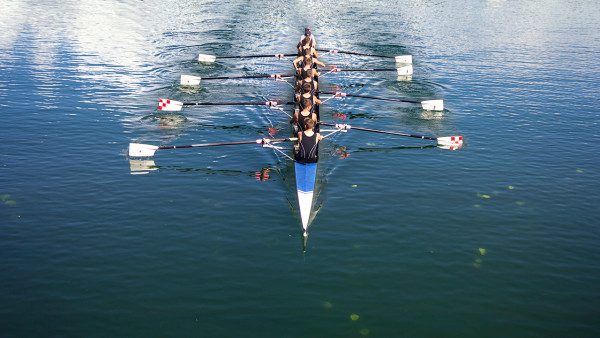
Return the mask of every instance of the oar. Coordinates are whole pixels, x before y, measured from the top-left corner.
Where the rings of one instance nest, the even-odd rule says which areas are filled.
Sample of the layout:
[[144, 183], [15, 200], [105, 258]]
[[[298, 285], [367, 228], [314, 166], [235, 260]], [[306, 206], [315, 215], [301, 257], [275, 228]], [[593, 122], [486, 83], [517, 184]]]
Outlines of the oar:
[[341, 130], [348, 130], [352, 129], [373, 132], [393, 135], [410, 137], [423, 139], [434, 140], [438, 142], [438, 146], [461, 148], [463, 144], [463, 137], [461, 136], [438, 137], [438, 138], [419, 135], [414, 135], [402, 133], [386, 131], [371, 129], [367, 128], [355, 127], [345, 124], [335, 124], [323, 122], [319, 122], [319, 124], [328, 126], [332, 126]]
[[[201, 80], [213, 80], [236, 79], [266, 78], [278, 79], [294, 77], [297, 75], [291, 74], [271, 74], [269, 75], [257, 75], [235, 76], [204, 77], [188, 75], [181, 75], [180, 80], [181, 85], [195, 86], [200, 84]], [[330, 69], [328, 73], [339, 72], [366, 72], [389, 71], [395, 71], [400, 76], [408, 76], [413, 74], [413, 69], [412, 65], [396, 68], [365, 69], [343, 69], [335, 67]]]
[[180, 81], [181, 85], [199, 85], [201, 80], [212, 80], [235, 79], [239, 79], [262, 78], [272, 78], [276, 80], [283, 78], [293, 77], [296, 75], [276, 74], [272, 74], [268, 75], [258, 75], [236, 76], [231, 76], [209, 77], [205, 77], [203, 78], [199, 76], [185, 75], [181, 75]]
[[295, 54], [272, 54], [250, 55], [228, 56], [217, 56], [206, 54], [199, 54], [198, 59], [199, 62], [206, 62], [213, 63], [218, 59], [224, 59], [247, 58], [252, 58], [273, 57], [278, 58], [280, 59], [284, 57], [293, 56], [298, 56], [296, 52]]
[[367, 72], [390, 71], [396, 71], [399, 77], [400, 76], [408, 76], [413, 74], [413, 68], [411, 64], [407, 66], [396, 68], [389, 68], [367, 69], [343, 69], [335, 67], [329, 70], [330, 73], [337, 72]]
[[374, 57], [389, 58], [393, 58], [398, 63], [405, 63], [409, 64], [412, 63], [412, 55], [389, 56], [378, 55], [353, 52], [343, 51], [328, 49], [315, 49], [318, 51], [326, 52], [334, 54], [347, 54], [351, 55], [368, 56]]
[[424, 110], [434, 110], [443, 111], [444, 109], [443, 100], [434, 100], [418, 101], [402, 99], [388, 98], [379, 97], [363, 95], [352, 94], [348, 94], [343, 92], [329, 92], [319, 91], [319, 93], [332, 95], [340, 97], [353, 97], [374, 99], [379, 100], [400, 102], [413, 103], [421, 104]]
[[253, 140], [213, 143], [196, 144], [188, 145], [163, 146], [161, 147], [153, 145], [134, 143], [129, 143], [129, 157], [152, 157], [156, 150], [172, 149], [189, 148], [202, 147], [219, 146], [232, 145], [255, 144], [253, 143], [259, 144], [263, 146], [273, 143], [285, 142], [290, 141], [295, 141], [298, 139], [296, 138], [270, 139], [265, 138]]
[[273, 107], [281, 105], [290, 105], [295, 103], [293, 102], [279, 102], [275, 101], [257, 102], [221, 102], [217, 103], [213, 102], [181, 102], [173, 100], [167, 99], [160, 99], [158, 109], [164, 111], [180, 111], [183, 106], [206, 106], [229, 105], [240, 105], [247, 106], [260, 105], [264, 105]]

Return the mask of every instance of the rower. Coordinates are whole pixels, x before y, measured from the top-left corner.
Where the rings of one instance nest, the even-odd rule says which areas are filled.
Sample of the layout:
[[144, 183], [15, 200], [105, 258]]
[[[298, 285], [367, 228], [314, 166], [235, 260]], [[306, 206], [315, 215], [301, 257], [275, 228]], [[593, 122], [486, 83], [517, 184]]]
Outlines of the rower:
[[305, 27], [305, 33], [300, 38], [300, 40], [297, 46], [299, 56], [303, 55], [302, 50], [304, 45], [309, 44], [312, 48], [316, 48], [316, 40], [312, 34], [311, 35], [311, 31], [309, 27]]
[[299, 56], [310, 56], [316, 58], [320, 57], [314, 46], [312, 46], [310, 41], [307, 37], [305, 39], [301, 41], [301, 45], [299, 49]]
[[304, 124], [307, 119], [313, 121], [313, 128], [318, 121], [318, 116], [314, 112], [312, 108], [313, 107], [311, 99], [305, 98], [300, 101], [301, 111], [295, 112], [290, 121], [290, 123], [298, 123], [294, 128], [294, 133], [304, 130]]
[[310, 100], [306, 102], [311, 102], [311, 111], [314, 112], [315, 110], [315, 105], [318, 105], [322, 103], [322, 102], [315, 94], [312, 90], [312, 87], [310, 83], [304, 83], [301, 88], [302, 93], [299, 96], [298, 102], [300, 102], [301, 107], [299, 108], [304, 109], [305, 100]]
[[302, 69], [307, 69], [314, 68], [318, 65], [322, 67], [326, 67], [326, 65], [317, 59], [310, 56], [301, 56], [297, 58], [293, 61], [292, 62], [296, 71], [297, 72], [298, 72]]
[[[296, 85], [297, 91], [301, 90], [300, 86], [301, 86], [302, 81], [308, 77], [314, 78], [314, 82], [318, 82], [318, 76], [320, 75], [316, 69], [315, 65], [312, 61], [318, 61], [310, 57], [304, 57], [300, 60], [296, 59], [294, 62], [294, 66], [296, 70]], [[313, 75], [309, 75], [307, 71], [313, 69]], [[322, 62], [318, 62], [319, 65], [324, 65]]]
[[318, 91], [318, 81], [314, 78], [320, 75], [316, 70], [311, 68], [311, 69], [306, 70], [302, 70], [300, 76], [301, 80], [297, 82], [296, 87], [298, 91], [300, 88], [304, 88], [304, 84], [307, 83], [311, 85], [311, 90], [310, 90], [313, 94], [317, 89]]
[[295, 156], [295, 161], [302, 164], [317, 163], [318, 161], [318, 144], [323, 138], [318, 132], [314, 132], [313, 129], [315, 125], [315, 121], [307, 117], [304, 124], [305, 127], [303, 132], [298, 134], [298, 152]]

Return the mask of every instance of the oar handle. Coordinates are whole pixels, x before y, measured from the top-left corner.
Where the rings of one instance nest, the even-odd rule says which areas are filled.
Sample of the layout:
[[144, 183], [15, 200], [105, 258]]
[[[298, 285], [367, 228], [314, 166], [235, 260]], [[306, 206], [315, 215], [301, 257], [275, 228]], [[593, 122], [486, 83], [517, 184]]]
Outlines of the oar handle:
[[386, 131], [372, 129], [352, 126], [343, 124], [335, 124], [323, 122], [319, 122], [319, 124], [329, 126], [331, 126], [342, 129], [353, 129], [357, 130], [373, 132], [393, 135], [411, 137], [418, 138], [422, 139], [437, 140], [437, 138], [419, 135], [414, 135], [402, 133]]

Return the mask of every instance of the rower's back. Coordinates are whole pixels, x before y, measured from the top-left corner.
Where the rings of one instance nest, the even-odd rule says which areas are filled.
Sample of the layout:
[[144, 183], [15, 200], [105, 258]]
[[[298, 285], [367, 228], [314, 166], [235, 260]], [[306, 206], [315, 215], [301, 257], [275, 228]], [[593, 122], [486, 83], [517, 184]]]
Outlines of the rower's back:
[[306, 118], [304, 121], [304, 131], [297, 136], [299, 137], [298, 144], [298, 151], [295, 155], [295, 161], [299, 163], [305, 164], [316, 163], [318, 162], [318, 151], [320, 140], [320, 134], [313, 130], [315, 124], [314, 120], [310, 118]]

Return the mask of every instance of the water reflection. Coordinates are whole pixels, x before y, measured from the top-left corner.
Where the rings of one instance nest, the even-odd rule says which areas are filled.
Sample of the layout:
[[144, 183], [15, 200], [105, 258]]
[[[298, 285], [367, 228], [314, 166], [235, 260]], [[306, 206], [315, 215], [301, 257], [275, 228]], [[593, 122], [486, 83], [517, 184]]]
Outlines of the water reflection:
[[145, 160], [129, 159], [130, 164], [130, 168], [131, 174], [146, 174], [150, 172], [151, 171], [159, 169], [159, 168], [155, 163], [153, 160]]
[[146, 123], [158, 126], [159, 129], [176, 129], [185, 127], [189, 121], [187, 117], [181, 114], [161, 113], [154, 113], [143, 118], [142, 120]]
[[166, 171], [191, 172], [203, 173], [207, 175], [240, 176], [246, 176], [254, 180], [264, 181], [272, 180], [277, 176], [271, 175], [275, 173], [279, 174], [279, 170], [273, 167], [265, 167], [255, 171], [230, 170], [226, 169], [199, 168], [168, 165], [157, 165], [154, 160], [146, 159], [137, 159], [129, 158], [131, 174], [147, 174], [151, 171], [157, 170]]

